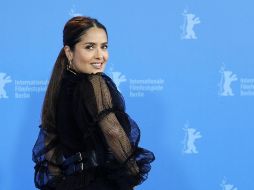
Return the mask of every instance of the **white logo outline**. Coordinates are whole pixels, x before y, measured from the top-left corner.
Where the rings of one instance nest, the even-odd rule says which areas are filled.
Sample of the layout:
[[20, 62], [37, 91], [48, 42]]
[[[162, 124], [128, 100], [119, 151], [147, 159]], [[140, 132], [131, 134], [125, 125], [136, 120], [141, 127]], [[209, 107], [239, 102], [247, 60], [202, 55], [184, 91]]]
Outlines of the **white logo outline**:
[[9, 98], [7, 95], [5, 88], [5, 86], [7, 83], [11, 83], [12, 81], [10, 76], [9, 76], [5, 73], [0, 73], [0, 99], [5, 98]]
[[184, 154], [197, 154], [199, 153], [195, 144], [195, 141], [198, 139], [202, 138], [202, 136], [200, 132], [193, 128], [191, 128], [189, 127], [189, 123], [188, 120], [184, 126], [186, 126], [182, 129], [185, 131], [185, 136], [183, 142], [184, 146], [183, 151]]
[[229, 184], [224, 176], [224, 179], [223, 179], [221, 184], [220, 185], [222, 188], [222, 190], [236, 190], [239, 189], [232, 184]]
[[111, 76], [112, 74], [112, 79], [114, 82], [119, 92], [121, 92], [120, 88], [120, 84], [127, 81], [127, 80], [126, 76], [119, 71], [113, 71], [113, 67], [111, 67], [110, 70]]
[[194, 27], [197, 25], [201, 23], [200, 18], [198, 17], [196, 17], [196, 15], [192, 13], [188, 13], [188, 11], [186, 8], [182, 14], [184, 18], [184, 22], [182, 26], [181, 27], [182, 31], [181, 38], [184, 39], [188, 40], [193, 39], [197, 39], [196, 32], [195, 34]]
[[238, 80], [237, 75], [232, 72], [232, 71], [225, 69], [225, 68], [224, 64], [220, 69], [219, 71], [221, 74], [221, 78], [219, 84], [218, 83], [219, 89], [219, 93], [217, 93], [221, 96], [234, 96], [234, 94], [231, 86], [232, 82], [236, 81]]

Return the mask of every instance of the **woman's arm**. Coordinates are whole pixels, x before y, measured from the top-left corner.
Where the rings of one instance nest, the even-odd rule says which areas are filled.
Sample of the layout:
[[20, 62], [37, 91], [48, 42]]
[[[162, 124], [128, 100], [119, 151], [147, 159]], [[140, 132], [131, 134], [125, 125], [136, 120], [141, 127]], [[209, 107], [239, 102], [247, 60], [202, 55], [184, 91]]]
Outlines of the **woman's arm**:
[[[115, 114], [116, 113], [110, 112], [99, 121], [99, 125], [105, 137], [106, 141], [115, 157], [120, 163], [123, 163], [132, 155], [133, 151], [129, 140], [125, 132], [117, 118]], [[108, 87], [105, 80], [104, 80], [102, 76], [98, 75], [91, 75], [93, 76], [89, 79], [93, 87], [94, 93], [95, 94], [98, 113], [100, 113], [106, 109], [109, 109], [113, 107], [112, 102], [112, 98]], [[126, 164], [131, 174], [134, 175], [138, 174], [139, 170], [139, 169], [135, 161], [136, 160], [130, 159]]]
[[[81, 129], [84, 139], [94, 134], [94, 131], [100, 130], [103, 134], [109, 149], [108, 161], [106, 161], [105, 166], [107, 169], [109, 179], [116, 179], [120, 184], [126, 183], [132, 186], [140, 184], [147, 179], [151, 167], [150, 163], [154, 161], [155, 157], [151, 151], [138, 146], [140, 138], [140, 131], [138, 125], [128, 115], [125, 111], [125, 106], [124, 99], [111, 79], [103, 74], [89, 74], [83, 78], [81, 82], [74, 91], [73, 98], [73, 111], [77, 125]], [[111, 153], [114, 157], [112, 158]]]

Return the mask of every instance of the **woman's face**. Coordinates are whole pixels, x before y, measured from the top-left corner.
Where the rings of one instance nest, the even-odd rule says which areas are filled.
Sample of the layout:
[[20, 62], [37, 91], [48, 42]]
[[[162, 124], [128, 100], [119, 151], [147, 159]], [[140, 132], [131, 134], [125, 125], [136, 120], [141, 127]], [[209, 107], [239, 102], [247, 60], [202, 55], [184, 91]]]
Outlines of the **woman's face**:
[[104, 72], [105, 66], [109, 57], [107, 47], [108, 47], [107, 42], [107, 37], [106, 32], [102, 29], [94, 27], [90, 28], [90, 30], [89, 28], [85, 34], [81, 36], [81, 41], [76, 44], [75, 43], [75, 47], [73, 51], [70, 50], [69, 46], [64, 47], [67, 58], [72, 61], [72, 65], [71, 67], [78, 72], [85, 73], [91, 73]]

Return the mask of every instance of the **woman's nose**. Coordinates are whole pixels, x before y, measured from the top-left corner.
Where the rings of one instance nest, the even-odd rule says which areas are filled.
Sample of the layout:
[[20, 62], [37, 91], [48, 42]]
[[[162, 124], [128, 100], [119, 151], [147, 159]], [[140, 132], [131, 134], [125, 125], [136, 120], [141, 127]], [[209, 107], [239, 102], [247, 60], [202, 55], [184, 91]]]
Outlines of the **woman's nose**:
[[101, 50], [98, 48], [97, 48], [96, 52], [96, 56], [95, 54], [96, 58], [98, 58], [102, 59], [103, 58], [103, 54]]

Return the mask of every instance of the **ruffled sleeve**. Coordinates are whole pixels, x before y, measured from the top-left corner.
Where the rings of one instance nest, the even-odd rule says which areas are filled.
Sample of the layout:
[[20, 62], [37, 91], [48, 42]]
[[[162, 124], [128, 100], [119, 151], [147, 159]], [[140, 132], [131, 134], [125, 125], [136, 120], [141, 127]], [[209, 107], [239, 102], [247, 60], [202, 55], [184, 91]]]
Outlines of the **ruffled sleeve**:
[[[138, 146], [140, 138], [140, 131], [137, 124], [130, 117], [125, 111], [125, 105], [124, 100], [121, 94], [117, 89], [112, 79], [103, 73], [99, 73], [95, 74], [88, 74], [83, 76], [85, 76], [74, 97], [75, 98], [80, 98], [84, 101], [78, 105], [83, 107], [82, 111], [85, 117], [79, 118], [87, 121], [82, 121], [90, 123], [88, 127], [81, 126], [84, 136], [91, 135], [96, 128], [100, 129], [104, 136], [108, 147], [108, 155], [105, 166], [107, 169], [107, 175], [110, 179], [127, 184], [130, 186], [135, 186], [143, 182], [146, 178], [151, 168], [150, 164], [155, 158], [152, 152]], [[89, 117], [85, 116], [87, 113]]]
[[35, 163], [35, 167], [34, 180], [35, 186], [40, 189], [49, 189], [55, 187], [56, 184], [64, 178], [61, 168], [61, 165], [64, 159], [64, 158], [61, 147], [60, 147], [57, 136], [55, 131], [51, 131], [44, 129], [40, 124], [40, 131], [35, 144], [32, 151], [32, 159]]

